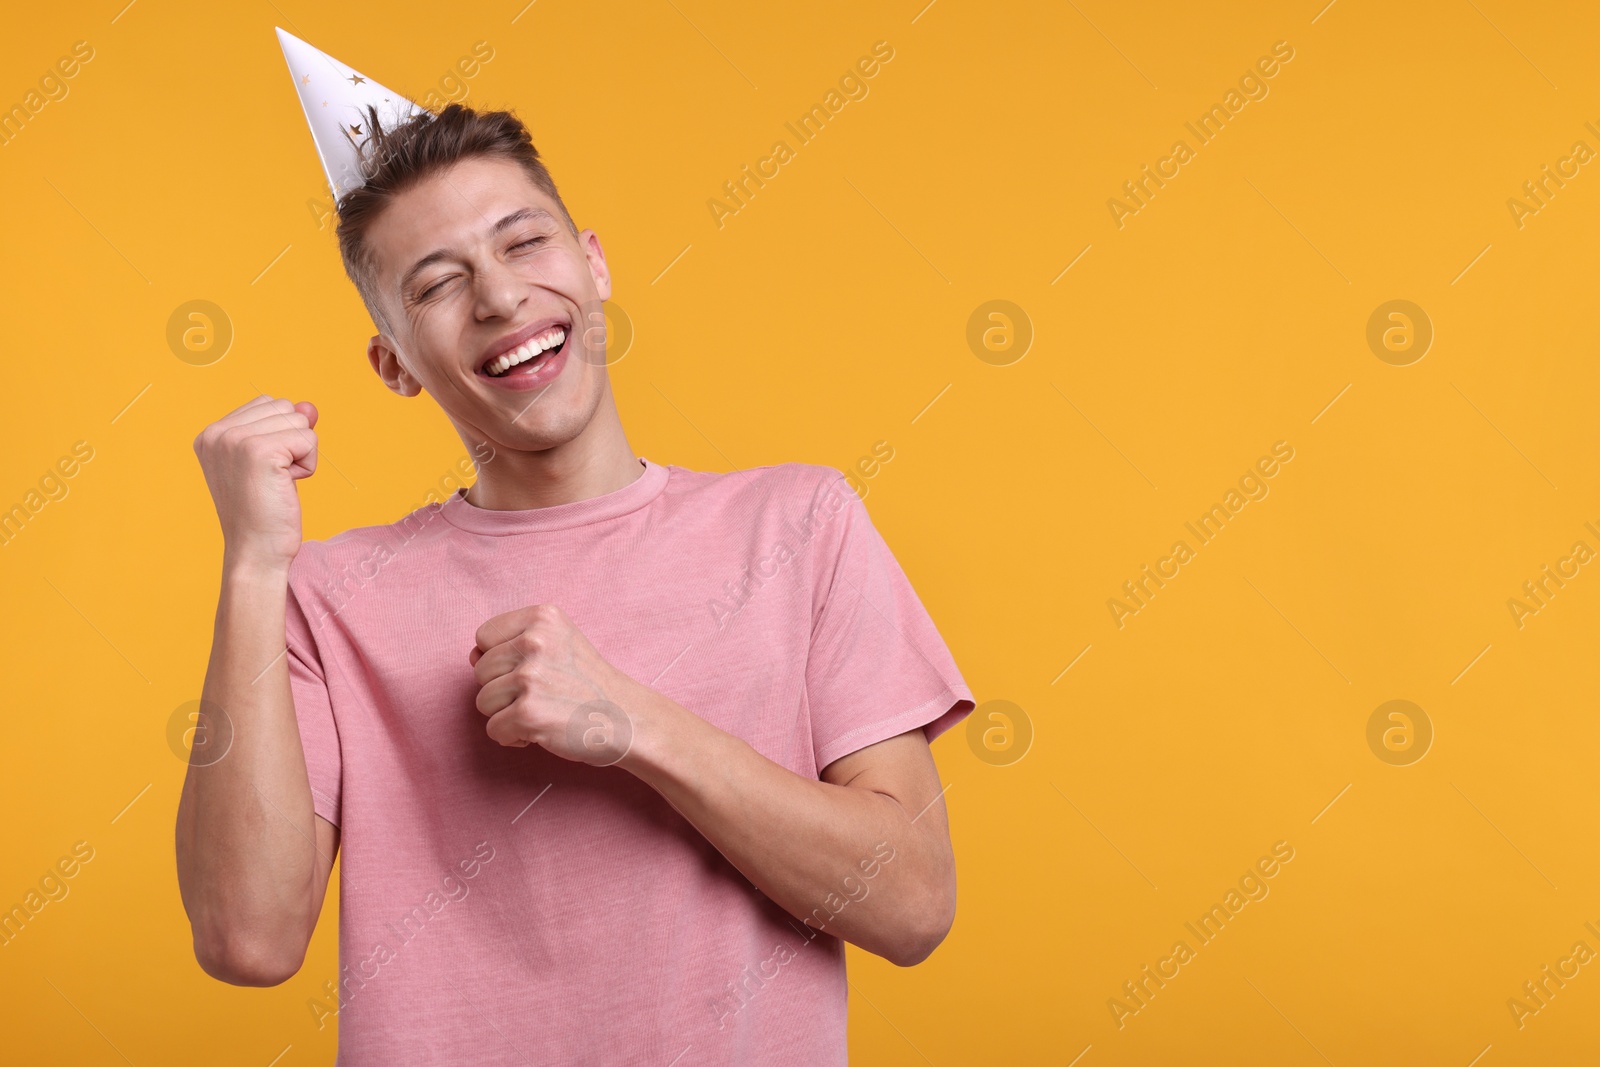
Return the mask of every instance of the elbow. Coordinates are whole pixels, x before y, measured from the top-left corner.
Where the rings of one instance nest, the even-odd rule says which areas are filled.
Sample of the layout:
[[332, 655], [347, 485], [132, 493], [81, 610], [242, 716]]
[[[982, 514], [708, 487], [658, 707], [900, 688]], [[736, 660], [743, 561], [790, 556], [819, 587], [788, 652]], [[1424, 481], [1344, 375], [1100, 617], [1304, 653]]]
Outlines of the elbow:
[[955, 914], [955, 890], [953, 882], [948, 887], [928, 894], [926, 902], [907, 916], [907, 923], [894, 940], [881, 954], [898, 967], [911, 967], [923, 962], [942, 944], [953, 925]]
[[203, 939], [197, 936], [194, 943], [196, 961], [204, 972], [211, 977], [231, 985], [250, 987], [270, 987], [280, 985], [298, 973], [304, 960], [305, 950], [293, 951], [261, 939], [234, 935]]
[[906, 932], [882, 955], [896, 966], [907, 968], [915, 966], [925, 961], [944, 940], [950, 927], [949, 923], [939, 924], [930, 924], [924, 927]]

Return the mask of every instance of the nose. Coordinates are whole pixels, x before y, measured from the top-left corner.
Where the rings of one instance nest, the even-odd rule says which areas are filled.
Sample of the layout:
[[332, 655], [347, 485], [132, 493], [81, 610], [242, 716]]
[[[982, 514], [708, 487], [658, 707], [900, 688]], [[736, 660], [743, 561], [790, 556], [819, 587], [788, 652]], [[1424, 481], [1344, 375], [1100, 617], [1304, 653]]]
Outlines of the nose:
[[513, 268], [496, 257], [492, 257], [489, 263], [477, 272], [474, 284], [476, 306], [475, 313], [480, 320], [494, 318], [514, 319], [518, 310], [528, 295], [528, 282]]

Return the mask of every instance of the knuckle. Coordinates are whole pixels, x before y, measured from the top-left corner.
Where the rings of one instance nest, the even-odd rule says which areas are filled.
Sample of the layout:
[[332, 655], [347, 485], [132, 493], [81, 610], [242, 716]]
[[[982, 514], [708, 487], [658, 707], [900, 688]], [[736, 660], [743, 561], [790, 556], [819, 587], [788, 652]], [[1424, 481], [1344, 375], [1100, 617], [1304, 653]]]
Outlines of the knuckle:
[[251, 467], [258, 468], [271, 464], [276, 464], [282, 453], [282, 449], [277, 442], [265, 437], [258, 436], [246, 439], [240, 446], [240, 453]]

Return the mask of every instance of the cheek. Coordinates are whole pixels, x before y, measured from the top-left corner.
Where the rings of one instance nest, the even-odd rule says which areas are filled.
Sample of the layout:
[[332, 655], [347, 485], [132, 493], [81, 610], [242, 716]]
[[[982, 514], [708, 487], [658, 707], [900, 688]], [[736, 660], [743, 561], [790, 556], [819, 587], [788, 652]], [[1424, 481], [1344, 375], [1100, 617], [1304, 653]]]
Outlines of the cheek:
[[408, 337], [398, 339], [403, 347], [400, 362], [412, 376], [430, 390], [442, 382], [472, 372], [464, 368], [471, 358], [469, 345], [464, 341], [471, 318], [471, 305], [463, 292], [417, 309], [408, 320]]

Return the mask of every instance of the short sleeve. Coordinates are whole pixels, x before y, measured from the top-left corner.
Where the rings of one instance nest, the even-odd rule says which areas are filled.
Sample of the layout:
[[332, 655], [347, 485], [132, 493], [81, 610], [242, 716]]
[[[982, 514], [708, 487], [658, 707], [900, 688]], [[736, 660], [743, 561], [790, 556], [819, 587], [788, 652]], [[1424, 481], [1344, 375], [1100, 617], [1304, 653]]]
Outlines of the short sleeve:
[[291, 583], [286, 602], [286, 642], [292, 697], [312, 794], [314, 813], [339, 826], [342, 773], [341, 749], [323, 665], [309, 622]]
[[827, 478], [815, 489], [812, 512], [834, 527], [826, 541], [836, 549], [831, 567], [820, 567], [816, 580], [820, 598], [816, 605], [806, 673], [806, 686], [817, 769], [871, 744], [920, 727], [930, 742], [963, 719], [973, 708], [973, 698], [939, 632], [889, 548], [872, 523], [863, 502], [839, 471], [829, 468]]

